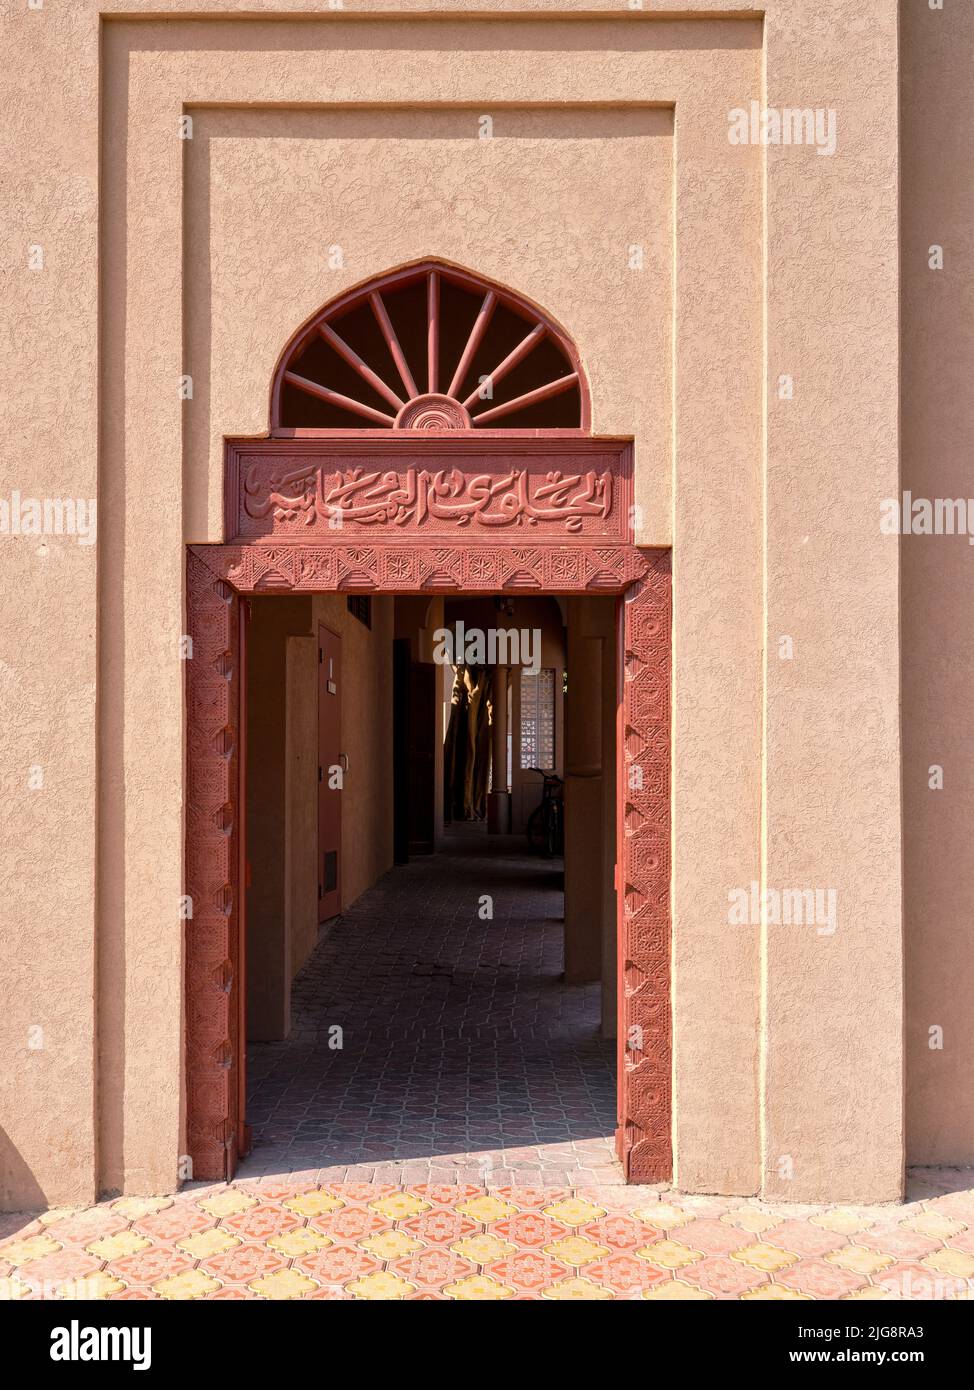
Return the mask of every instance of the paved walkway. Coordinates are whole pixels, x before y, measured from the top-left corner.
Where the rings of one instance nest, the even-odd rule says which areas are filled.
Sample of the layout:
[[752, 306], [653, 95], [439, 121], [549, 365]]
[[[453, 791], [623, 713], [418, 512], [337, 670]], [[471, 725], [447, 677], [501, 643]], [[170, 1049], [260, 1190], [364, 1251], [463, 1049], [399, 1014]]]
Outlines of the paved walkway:
[[[520, 837], [488, 837], [473, 826], [452, 836], [444, 852], [392, 870], [343, 915], [312, 956], [295, 983], [291, 1037], [281, 1044], [251, 1044], [248, 1059], [253, 1151], [240, 1170], [241, 1178], [318, 1169], [323, 1181], [519, 1183], [552, 1187], [622, 1181], [612, 1142], [615, 1120], [614, 1046], [599, 1036], [599, 987], [562, 984], [562, 863], [526, 855]], [[486, 894], [492, 917], [481, 917]]]
[[[296, 985], [293, 1036], [286, 1043], [253, 1047], [250, 1070], [256, 1145], [233, 1185], [190, 1184], [174, 1197], [125, 1197], [86, 1209], [0, 1217], [0, 1298], [537, 1300], [968, 1299], [974, 1289], [974, 1172], [922, 1169], [912, 1175], [908, 1204], [868, 1208], [794, 1206], [625, 1186], [610, 1150], [614, 1113], [612, 1049], [598, 1037], [598, 989], [562, 985], [559, 868], [522, 857], [516, 842], [490, 843], [470, 832], [443, 857], [396, 870], [359, 901], [318, 948]], [[483, 894], [493, 896], [493, 919], [477, 916]], [[328, 1046], [335, 1024], [343, 1030], [341, 1050]]]
[[316, 1174], [190, 1188], [174, 1198], [123, 1198], [82, 1211], [51, 1211], [38, 1218], [0, 1217], [9, 1236], [0, 1241], [0, 1298], [151, 1299], [667, 1300], [936, 1299], [971, 1298], [974, 1278], [974, 1173], [924, 1169], [914, 1177], [910, 1204], [877, 1208], [801, 1207], [692, 1196], [624, 1186], [544, 1190], [504, 1186], [488, 1191], [481, 1185], [319, 1183]]

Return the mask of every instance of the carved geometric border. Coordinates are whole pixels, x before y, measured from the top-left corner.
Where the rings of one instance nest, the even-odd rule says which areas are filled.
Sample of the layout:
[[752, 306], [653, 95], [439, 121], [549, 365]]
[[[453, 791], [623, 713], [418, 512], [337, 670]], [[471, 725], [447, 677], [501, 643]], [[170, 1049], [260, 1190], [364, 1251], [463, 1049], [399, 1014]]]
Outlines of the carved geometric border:
[[670, 906], [670, 691], [671, 665], [671, 559], [669, 551], [654, 552], [642, 580], [629, 591], [623, 605], [622, 705], [618, 787], [621, 804], [622, 892], [619, 897], [620, 931], [620, 1126], [616, 1144], [629, 1182], [667, 1182], [672, 1174], [671, 1097]]
[[189, 546], [187, 558], [187, 629], [194, 647], [187, 663], [187, 745], [186, 892], [194, 908], [186, 929], [186, 1041], [188, 1149], [196, 1178], [218, 1180], [233, 1176], [241, 1117], [238, 1105], [240, 912], [239, 908], [240, 594], [276, 592], [534, 592], [624, 594], [624, 653], [618, 789], [623, 891], [620, 895], [620, 1125], [616, 1140], [628, 1182], [663, 1182], [671, 1176], [671, 1039], [669, 973], [670, 552], [625, 546], [523, 546], [501, 542], [488, 547], [423, 545], [323, 546], [262, 544]]

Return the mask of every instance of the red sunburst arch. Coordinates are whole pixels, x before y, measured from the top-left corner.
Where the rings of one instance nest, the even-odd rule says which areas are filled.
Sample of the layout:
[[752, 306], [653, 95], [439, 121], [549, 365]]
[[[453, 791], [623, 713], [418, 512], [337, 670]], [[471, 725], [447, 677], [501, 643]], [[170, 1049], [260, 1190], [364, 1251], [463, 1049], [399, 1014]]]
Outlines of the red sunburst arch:
[[582, 432], [590, 428], [589, 393], [576, 348], [564, 330], [534, 304], [510, 290], [463, 269], [439, 261], [427, 260], [376, 277], [330, 302], [297, 332], [286, 347], [275, 373], [271, 405], [271, 429], [276, 436], [362, 429], [372, 430]]

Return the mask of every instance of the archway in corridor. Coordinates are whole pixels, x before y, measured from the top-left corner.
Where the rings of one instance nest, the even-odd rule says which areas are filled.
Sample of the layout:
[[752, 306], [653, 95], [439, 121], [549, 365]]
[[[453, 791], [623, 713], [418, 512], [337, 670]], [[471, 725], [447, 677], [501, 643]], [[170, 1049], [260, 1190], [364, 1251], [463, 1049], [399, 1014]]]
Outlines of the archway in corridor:
[[[185, 890], [194, 912], [186, 927], [186, 1048], [187, 1148], [196, 1178], [230, 1177], [247, 1146], [244, 1073], [247, 861], [244, 808], [246, 784], [245, 605], [253, 595], [375, 595], [615, 597], [618, 716], [615, 844], [618, 960], [617, 1149], [629, 1181], [661, 1181], [670, 1177], [669, 832], [670, 565], [668, 552], [639, 550], [631, 539], [632, 451], [628, 443], [587, 438], [588, 394], [576, 354], [563, 333], [532, 306], [463, 272], [429, 264], [398, 273], [394, 283], [426, 306], [425, 335], [411, 335], [386, 307], [387, 278], [338, 302], [347, 314], [326, 313], [296, 336], [281, 361], [274, 392], [271, 439], [228, 442], [225, 499], [227, 544], [189, 546], [187, 563], [188, 627], [194, 650], [187, 667], [187, 826]], [[334, 420], [298, 425], [284, 385], [330, 410], [359, 413], [369, 427], [349, 431]], [[396, 414], [373, 429], [375, 407], [364, 393], [387, 386], [394, 368], [403, 380]], [[555, 358], [532, 368], [539, 377], [508, 381], [506, 400], [492, 393], [543, 345]], [[447, 286], [484, 294], [464, 335], [455, 328], [472, 306], [457, 295], [446, 317]], [[557, 399], [568, 423], [539, 427], [532, 412]], [[355, 397], [331, 384], [337, 361], [364, 385]], [[382, 341], [385, 357], [364, 329], [366, 304]], [[426, 358], [426, 392], [416, 390], [420, 339]], [[308, 343], [313, 330], [333, 355], [318, 361]], [[530, 322], [525, 336], [515, 342], [517, 317]], [[495, 345], [488, 336], [494, 318], [504, 328]], [[572, 369], [550, 378], [555, 359]], [[514, 424], [503, 432], [493, 422], [505, 415]]]

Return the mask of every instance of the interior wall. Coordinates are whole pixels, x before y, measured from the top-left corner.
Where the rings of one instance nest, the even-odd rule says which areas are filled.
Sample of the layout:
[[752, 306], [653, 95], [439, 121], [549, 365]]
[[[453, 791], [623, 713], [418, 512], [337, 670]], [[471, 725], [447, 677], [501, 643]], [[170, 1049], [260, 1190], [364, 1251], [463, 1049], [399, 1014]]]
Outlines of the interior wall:
[[392, 649], [395, 603], [392, 595], [371, 596], [372, 627], [368, 628], [349, 612], [345, 594], [324, 594], [312, 596], [314, 626], [321, 622], [342, 637], [342, 742], [349, 761], [342, 792], [342, 835], [341, 902], [344, 911], [393, 864], [392, 728]]
[[293, 979], [315, 946], [318, 937], [317, 886], [317, 765], [318, 714], [317, 703], [318, 668], [316, 632], [305, 636], [290, 636], [287, 641], [286, 681], [285, 788], [285, 927], [289, 956], [287, 980]]
[[615, 998], [617, 922], [614, 876], [617, 857], [617, 819], [615, 801], [615, 778], [617, 687], [617, 600], [572, 596], [567, 599], [567, 648], [568, 688], [565, 703], [565, 973], [567, 982], [602, 980], [602, 1030], [605, 1037], [615, 1036], [616, 1004]]
[[247, 1036], [259, 1041], [285, 1038], [289, 1030], [290, 940], [286, 925], [285, 902], [288, 861], [285, 831], [288, 804], [287, 759], [288, 690], [287, 679], [289, 636], [309, 632], [312, 602], [308, 597], [254, 598], [247, 627], [247, 857], [250, 868], [246, 907]]
[[267, 1041], [287, 1037], [290, 1027], [290, 985], [318, 941], [317, 880], [317, 708], [318, 692], [317, 625], [322, 622], [342, 637], [342, 740], [349, 767], [342, 793], [342, 905], [343, 911], [392, 864], [391, 769], [391, 648], [394, 599], [390, 596], [373, 597], [371, 631], [349, 612], [345, 594], [292, 598], [259, 596], [251, 600], [248, 647], [247, 855], [250, 868], [247, 901], [247, 988], [248, 1038]]

